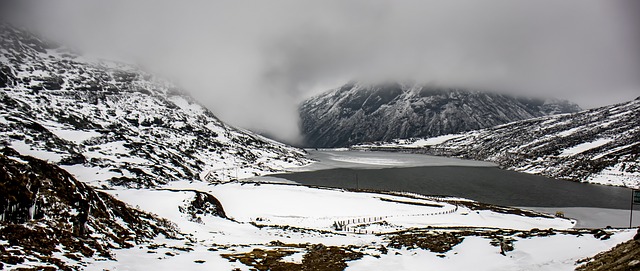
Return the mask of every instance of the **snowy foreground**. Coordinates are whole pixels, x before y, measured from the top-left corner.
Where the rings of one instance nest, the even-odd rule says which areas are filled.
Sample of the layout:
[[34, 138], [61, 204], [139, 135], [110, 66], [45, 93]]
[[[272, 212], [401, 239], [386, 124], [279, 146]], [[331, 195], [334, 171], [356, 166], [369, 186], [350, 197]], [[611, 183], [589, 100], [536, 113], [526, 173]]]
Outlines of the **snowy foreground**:
[[[312, 261], [319, 248], [314, 244], [323, 244], [322, 251], [336, 251], [346, 265], [346, 270], [452, 270], [573, 270], [578, 260], [597, 254], [631, 238], [635, 232], [628, 230], [608, 230], [606, 234], [572, 230], [575, 221], [550, 217], [533, 217], [479, 207], [469, 200], [453, 198], [433, 198], [417, 195], [383, 194], [308, 187], [282, 184], [235, 183], [217, 184], [179, 182], [158, 190], [109, 190], [105, 191], [139, 209], [154, 213], [175, 223], [186, 238], [179, 240], [159, 238], [150, 243], [128, 249], [114, 250], [115, 261], [108, 260], [90, 262], [86, 268], [94, 270], [248, 270], [255, 268], [262, 270], [274, 262], [295, 265]], [[183, 211], [196, 194], [193, 190], [209, 193], [219, 199], [229, 220], [208, 214], [191, 216]], [[500, 242], [507, 243], [514, 248], [501, 256]], [[443, 243], [425, 245], [421, 240], [433, 240], [443, 238]], [[341, 223], [345, 226], [338, 231], [334, 225]], [[540, 230], [551, 228], [555, 231]]]

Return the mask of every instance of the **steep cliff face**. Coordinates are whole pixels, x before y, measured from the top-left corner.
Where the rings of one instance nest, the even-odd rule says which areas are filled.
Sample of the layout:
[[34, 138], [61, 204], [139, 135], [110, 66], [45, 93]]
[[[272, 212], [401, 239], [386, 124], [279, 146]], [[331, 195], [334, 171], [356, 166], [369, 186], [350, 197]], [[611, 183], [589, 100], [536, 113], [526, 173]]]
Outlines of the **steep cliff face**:
[[417, 138], [361, 145], [355, 148], [362, 149], [395, 150], [401, 149], [439, 155], [454, 156], [496, 162], [504, 168], [562, 179], [612, 185], [640, 188], [640, 98], [624, 103], [597, 108], [575, 113], [550, 116], [515, 122], [490, 128], [458, 134], [447, 135], [437, 138]]
[[111, 258], [110, 249], [131, 247], [141, 242], [148, 241], [158, 236], [173, 238], [180, 236], [171, 222], [133, 208], [105, 193], [96, 190], [77, 180], [69, 173], [57, 166], [36, 158], [24, 156], [9, 148], [4, 148], [0, 154], [0, 194], [3, 195], [0, 204], [0, 264], [17, 265], [26, 262], [38, 262], [40, 266], [49, 265], [54, 269], [71, 269], [74, 265], [68, 265], [65, 259], [74, 259], [78, 264], [89, 258]]
[[309, 99], [300, 106], [301, 128], [307, 146], [318, 147], [340, 147], [365, 142], [415, 137], [434, 136], [484, 128], [515, 121], [552, 114], [579, 111], [579, 106], [564, 101], [517, 98], [504, 95], [455, 89], [440, 89], [418, 85], [406, 85], [395, 83], [372, 85], [350, 83], [339, 88]]
[[4, 24], [0, 24], [0, 125], [0, 145], [10, 146], [22, 153], [38, 157], [60, 165], [83, 181], [92, 183], [96, 186], [120, 186], [149, 187], [175, 180], [217, 180], [248, 176], [281, 170], [285, 167], [308, 163], [303, 151], [227, 125], [218, 119], [213, 114], [175, 86], [133, 66], [99, 60], [89, 60], [65, 49], [49, 45], [28, 33]]

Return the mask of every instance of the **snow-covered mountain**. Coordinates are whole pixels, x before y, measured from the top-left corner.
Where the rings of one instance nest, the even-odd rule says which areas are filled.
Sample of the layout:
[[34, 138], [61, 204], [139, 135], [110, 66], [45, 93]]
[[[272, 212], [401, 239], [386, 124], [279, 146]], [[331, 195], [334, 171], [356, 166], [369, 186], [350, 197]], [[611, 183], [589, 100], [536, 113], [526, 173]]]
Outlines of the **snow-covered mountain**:
[[371, 85], [350, 83], [341, 87], [319, 95], [303, 102], [299, 109], [301, 120], [301, 129], [307, 146], [318, 147], [342, 147], [364, 142], [383, 141], [399, 138], [404, 138], [434, 136], [473, 130], [551, 114], [573, 112], [580, 110], [578, 106], [567, 101], [520, 98], [483, 92], [457, 89], [440, 89], [417, 84], [409, 85], [395, 83]]
[[355, 146], [356, 149], [409, 150], [431, 154], [453, 156], [495, 162], [504, 168], [562, 179], [610, 185], [617, 185], [640, 188], [640, 98], [624, 103], [597, 108], [575, 113], [550, 116], [515, 122], [486, 129], [425, 139], [394, 140], [390, 142]]
[[35, 156], [60, 165], [83, 181], [97, 185], [118, 185], [144, 187], [165, 183], [172, 180], [227, 179], [281, 170], [285, 167], [308, 163], [303, 151], [227, 125], [219, 120], [208, 110], [171, 84], [142, 71], [137, 67], [81, 57], [63, 48], [53, 46], [24, 31], [2, 24], [0, 28], [0, 90], [0, 144], [11, 147], [23, 154]]
[[[486, 204], [467, 199], [394, 192], [356, 191], [250, 181], [211, 184], [198, 179], [215, 180], [248, 176], [308, 163], [302, 151], [226, 125], [171, 84], [131, 66], [85, 59], [0, 23], [0, 270], [344, 270], [348, 265], [349, 270], [415, 270], [425, 266], [443, 266], [455, 269], [477, 269], [477, 258], [490, 263], [481, 270], [510, 269], [534, 269], [544, 266], [550, 270], [571, 269], [576, 261], [629, 240], [634, 233], [629, 230], [573, 230], [576, 221], [535, 212]], [[557, 253], [547, 254], [548, 247], [555, 247]]]

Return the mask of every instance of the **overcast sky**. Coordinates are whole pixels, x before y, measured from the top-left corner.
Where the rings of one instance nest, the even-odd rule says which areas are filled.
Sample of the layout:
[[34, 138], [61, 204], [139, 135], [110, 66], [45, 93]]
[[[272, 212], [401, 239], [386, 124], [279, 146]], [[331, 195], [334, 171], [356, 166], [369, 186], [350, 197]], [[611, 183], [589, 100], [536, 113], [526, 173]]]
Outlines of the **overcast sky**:
[[222, 119], [235, 125], [263, 132], [293, 143], [298, 137], [297, 104], [303, 99], [353, 79], [382, 80], [411, 80], [442, 86], [491, 89], [532, 96], [547, 96], [570, 99], [585, 108], [625, 101], [640, 96], [640, 1], [541, 0], [467, 1], [338, 0], [334, 1], [194, 1], [132, 0], [112, 1], [98, 0], [44, 1], [13, 1], [22, 4], [3, 7], [4, 16], [9, 16], [18, 24], [27, 25], [50, 38], [88, 53], [139, 63], [149, 70], [171, 79], [190, 92]]

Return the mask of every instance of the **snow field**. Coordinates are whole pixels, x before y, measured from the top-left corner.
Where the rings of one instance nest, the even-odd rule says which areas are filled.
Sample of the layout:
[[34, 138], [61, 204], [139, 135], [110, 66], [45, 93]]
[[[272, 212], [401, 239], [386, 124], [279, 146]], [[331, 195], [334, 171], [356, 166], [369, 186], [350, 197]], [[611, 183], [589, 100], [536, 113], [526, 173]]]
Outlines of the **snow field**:
[[514, 237], [514, 251], [507, 252], [506, 256], [500, 255], [500, 248], [490, 245], [490, 239], [475, 236], [467, 237], [459, 244], [447, 252], [440, 254], [418, 249], [409, 250], [404, 248], [395, 253], [379, 254], [379, 258], [367, 256], [358, 261], [350, 262], [347, 271], [371, 270], [395, 270], [399, 271], [408, 270], [437, 270], [441, 271], [452, 270], [510, 270], [538, 270], [543, 271], [572, 270], [576, 268], [576, 261], [609, 249], [617, 244], [633, 238], [634, 231], [623, 231], [615, 234], [609, 240], [599, 240], [591, 235], [579, 236], [561, 234], [543, 237], [525, 238]]
[[[240, 223], [250, 223], [273, 226], [287, 226], [322, 231], [334, 231], [339, 233], [354, 231], [361, 233], [379, 233], [432, 226], [445, 227], [469, 227], [502, 228], [526, 230], [534, 228], [544, 228], [567, 229], [573, 227], [574, 222], [566, 219], [518, 216], [483, 210], [476, 211], [447, 202], [375, 193], [350, 192], [337, 189], [324, 189], [293, 185], [246, 183], [228, 183], [219, 185], [190, 184], [186, 186], [213, 195], [221, 202], [228, 217]], [[193, 195], [191, 191], [145, 190], [108, 190], [108, 192], [122, 200], [177, 223], [182, 231], [191, 233], [206, 239], [208, 232], [217, 231], [220, 223], [230, 223], [216, 217], [203, 218], [204, 224], [184, 220], [186, 215], [179, 212], [178, 206], [184, 206]], [[344, 225], [346, 229], [338, 230], [334, 227], [336, 223]]]
[[[559, 233], [555, 235], [524, 238], [513, 236], [515, 250], [501, 256], [499, 248], [490, 244], [490, 237], [468, 236], [446, 253], [436, 253], [420, 249], [390, 249], [385, 255], [375, 249], [386, 244], [387, 235], [378, 235], [369, 233], [431, 227], [465, 227], [517, 229], [526, 230], [537, 228], [570, 229], [573, 221], [556, 218], [533, 218], [487, 211], [476, 211], [428, 197], [352, 192], [336, 189], [311, 188], [297, 185], [242, 183], [210, 184], [184, 181], [170, 184], [166, 189], [193, 189], [211, 194], [220, 200], [227, 215], [235, 221], [207, 215], [201, 217], [202, 223], [190, 221], [188, 215], [180, 212], [178, 206], [185, 206], [196, 195], [191, 191], [147, 190], [106, 190], [110, 194], [140, 209], [151, 212], [174, 222], [190, 239], [180, 240], [159, 239], [152, 242], [161, 246], [149, 249], [149, 245], [140, 245], [133, 248], [113, 251], [117, 261], [92, 262], [87, 270], [174, 270], [178, 269], [201, 270], [249, 270], [249, 266], [222, 258], [222, 254], [246, 253], [256, 248], [269, 250], [277, 248], [268, 243], [277, 241], [287, 244], [324, 244], [328, 246], [355, 246], [365, 255], [362, 259], [348, 262], [347, 270], [564, 270], [573, 270], [577, 260], [597, 254], [631, 238], [635, 232], [630, 230], [614, 230], [610, 240], [599, 240], [589, 234], [577, 235]], [[365, 219], [385, 216], [384, 223], [371, 223], [356, 227], [370, 234], [356, 234], [332, 229], [330, 224], [339, 219]], [[305, 252], [299, 248], [286, 248], [296, 252], [280, 261], [300, 263]], [[252, 223], [270, 225], [265, 227], [255, 227]], [[431, 212], [440, 213], [436, 215], [423, 215]]]
[[[543, 228], [567, 229], [573, 226], [572, 221], [564, 219], [532, 218], [485, 211], [474, 211], [446, 202], [373, 193], [349, 192], [337, 189], [322, 189], [291, 185], [227, 183], [223, 185], [211, 186], [206, 191], [221, 201], [227, 215], [241, 222], [254, 222], [267, 225], [282, 225], [321, 230], [333, 230], [333, 222], [348, 221], [353, 225], [363, 224], [367, 225], [384, 220], [396, 226], [383, 232], [416, 227], [439, 226], [464, 226], [520, 229]], [[368, 232], [379, 233], [371, 228]]]

